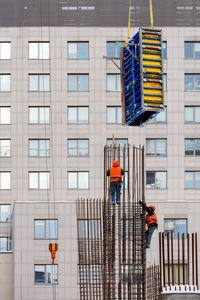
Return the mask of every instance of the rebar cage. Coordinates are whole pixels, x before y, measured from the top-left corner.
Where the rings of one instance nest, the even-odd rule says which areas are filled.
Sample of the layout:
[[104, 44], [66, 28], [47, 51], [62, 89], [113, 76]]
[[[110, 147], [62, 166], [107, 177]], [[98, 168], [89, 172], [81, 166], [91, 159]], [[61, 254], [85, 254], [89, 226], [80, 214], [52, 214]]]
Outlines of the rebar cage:
[[[79, 199], [76, 206], [77, 210], [78, 247], [79, 261], [78, 269], [79, 274], [80, 294], [81, 300], [90, 300], [94, 299], [113, 300], [119, 299], [128, 300], [134, 299], [138, 300], [155, 299], [155, 294], [158, 295], [159, 271], [156, 266], [147, 270], [146, 266], [145, 229], [145, 213], [137, 201], [144, 201], [144, 147], [126, 146], [121, 147], [120, 146], [105, 146], [104, 151], [104, 200]], [[121, 193], [121, 200], [120, 205], [111, 205], [110, 183], [110, 179], [107, 175], [107, 171], [112, 165], [114, 159], [118, 160], [121, 167], [124, 171]], [[146, 290], [150, 284], [152, 293]], [[156, 283], [154, 290], [152, 287], [152, 282]]]

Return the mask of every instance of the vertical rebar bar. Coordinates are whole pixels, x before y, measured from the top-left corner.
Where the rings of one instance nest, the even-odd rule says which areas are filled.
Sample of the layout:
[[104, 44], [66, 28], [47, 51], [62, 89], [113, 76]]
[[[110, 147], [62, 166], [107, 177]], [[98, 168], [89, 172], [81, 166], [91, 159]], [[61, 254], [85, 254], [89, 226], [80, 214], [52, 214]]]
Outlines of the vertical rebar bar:
[[174, 265], [173, 252], [174, 252], [173, 249], [173, 232], [171, 232], [171, 260], [172, 264], [171, 262], [172, 268], [172, 286], [174, 286]]
[[197, 291], [198, 289], [198, 256], [197, 241], [197, 233], [195, 233], [195, 246], [196, 260], [196, 281]]
[[170, 286], [170, 256], [169, 241], [169, 232], [167, 232], [167, 256], [168, 270], [168, 286]]
[[188, 275], [187, 282], [189, 286], [190, 284], [190, 246], [189, 237], [189, 233], [187, 233], [187, 271]]
[[179, 232], [178, 233], [178, 284], [180, 287], [180, 245]]
[[185, 285], [185, 237], [183, 232], [182, 235], [182, 261], [183, 275], [183, 285]]
[[194, 233], [192, 233], [192, 283], [194, 287]]

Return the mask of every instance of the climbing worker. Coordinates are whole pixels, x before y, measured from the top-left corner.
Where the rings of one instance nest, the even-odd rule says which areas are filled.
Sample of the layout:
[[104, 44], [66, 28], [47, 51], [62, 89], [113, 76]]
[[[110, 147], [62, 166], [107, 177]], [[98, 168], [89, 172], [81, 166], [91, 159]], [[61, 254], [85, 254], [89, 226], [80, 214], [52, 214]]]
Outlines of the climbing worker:
[[115, 203], [115, 194], [116, 196], [116, 203], [119, 204], [120, 204], [120, 194], [122, 182], [122, 176], [124, 173], [123, 169], [119, 167], [119, 162], [116, 160], [114, 160], [112, 164], [112, 167], [108, 170], [107, 171], [107, 176], [110, 176], [110, 180], [111, 196], [112, 200], [111, 204], [114, 205]]
[[158, 226], [156, 213], [155, 212], [156, 209], [154, 205], [147, 206], [146, 204], [141, 201], [139, 201], [139, 204], [142, 205], [143, 209], [147, 212], [146, 219], [146, 223], [148, 227], [148, 230], [146, 232], [146, 248], [150, 248], [151, 239], [153, 234], [153, 233]]

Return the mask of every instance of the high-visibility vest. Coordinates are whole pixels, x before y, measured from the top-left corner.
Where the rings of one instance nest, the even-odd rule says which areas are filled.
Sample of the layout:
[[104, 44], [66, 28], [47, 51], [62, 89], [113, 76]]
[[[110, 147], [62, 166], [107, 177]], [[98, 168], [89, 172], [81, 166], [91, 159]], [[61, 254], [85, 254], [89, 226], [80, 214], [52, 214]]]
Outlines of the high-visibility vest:
[[120, 167], [111, 167], [110, 170], [110, 182], [113, 182], [122, 181], [122, 176], [120, 176], [122, 173], [122, 171]]
[[153, 214], [154, 215], [149, 216], [149, 214], [146, 215], [146, 222], [148, 226], [149, 228], [152, 223], [157, 224], [157, 217], [154, 211]]

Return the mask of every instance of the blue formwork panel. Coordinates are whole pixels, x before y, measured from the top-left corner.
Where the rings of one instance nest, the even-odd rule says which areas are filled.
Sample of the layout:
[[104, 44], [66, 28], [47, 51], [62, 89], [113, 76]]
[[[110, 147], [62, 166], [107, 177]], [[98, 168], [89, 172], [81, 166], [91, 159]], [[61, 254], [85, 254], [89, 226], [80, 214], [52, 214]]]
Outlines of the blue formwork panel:
[[138, 32], [126, 43], [122, 49], [121, 56], [121, 69], [122, 91], [122, 100], [123, 124], [131, 126], [141, 126], [151, 119], [157, 114], [164, 109], [163, 96], [162, 48], [161, 30], [159, 30], [140, 28]]

